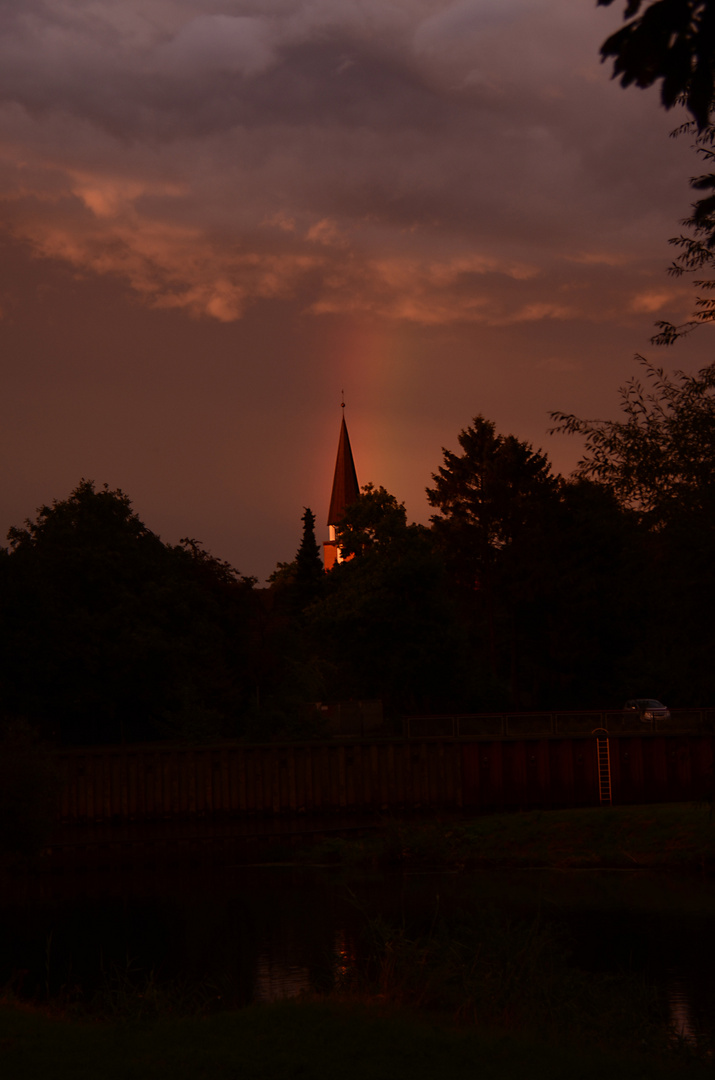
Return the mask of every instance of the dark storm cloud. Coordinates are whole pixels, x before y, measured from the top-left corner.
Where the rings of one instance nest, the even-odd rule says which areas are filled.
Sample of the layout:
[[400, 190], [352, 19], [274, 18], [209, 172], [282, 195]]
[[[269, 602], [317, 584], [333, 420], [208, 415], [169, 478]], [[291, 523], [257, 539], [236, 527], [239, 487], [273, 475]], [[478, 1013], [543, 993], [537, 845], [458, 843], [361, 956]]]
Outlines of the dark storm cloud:
[[[663, 125], [643, 120], [648, 103], [612, 88], [597, 63], [600, 24], [591, 8], [566, 0], [401, 0], [337, 0], [222, 4], [184, 0], [30, 2], [0, 12], [0, 187], [7, 226], [41, 255], [63, 259], [85, 272], [118, 274], [152, 305], [183, 307], [224, 320], [238, 318], [252, 299], [289, 297], [310, 281], [312, 312], [358, 311], [428, 323], [464, 320], [498, 324], [548, 318], [603, 317], [660, 302], [642, 271], [672, 217], [673, 192], [685, 175], [676, 153], [663, 154]], [[592, 266], [632, 264], [632, 289], [620, 297], [591, 274]]]
[[[1, 93], [32, 110], [66, 110], [117, 133], [153, 135], [158, 138], [198, 135], [242, 125], [287, 124], [366, 125], [380, 129], [415, 125], [430, 127], [444, 119], [445, 109], [407, 54], [404, 40], [393, 47], [373, 36], [360, 41], [348, 17], [343, 26], [335, 16], [341, 4], [335, 3], [332, 18], [317, 26], [276, 15], [205, 14], [181, 4], [171, 5], [176, 18], [161, 23], [167, 5], [146, 4], [147, 18], [110, 19], [111, 10], [103, 9], [108, 18], [104, 25], [97, 17], [102, 5], [66, 9], [63, 5], [37, 4], [6, 12], [0, 25]], [[172, 32], [166, 22], [180, 22]]]

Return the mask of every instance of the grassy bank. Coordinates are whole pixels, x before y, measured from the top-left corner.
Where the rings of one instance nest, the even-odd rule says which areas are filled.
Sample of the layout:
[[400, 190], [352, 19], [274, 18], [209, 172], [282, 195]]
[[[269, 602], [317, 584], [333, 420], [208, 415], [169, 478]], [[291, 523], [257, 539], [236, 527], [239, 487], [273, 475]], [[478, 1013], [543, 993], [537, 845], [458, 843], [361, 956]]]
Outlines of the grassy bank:
[[647, 1050], [635, 1056], [617, 1055], [594, 1046], [548, 1045], [522, 1037], [473, 1029], [460, 1029], [409, 1013], [356, 1003], [288, 1002], [199, 1018], [157, 1020], [148, 1024], [80, 1022], [8, 1005], [0, 1007], [0, 1067], [3, 1075], [18, 1080], [143, 1080], [166, 1077], [175, 1080], [320, 1080], [432, 1080], [439, 1075], [454, 1080], [548, 1080], [604, 1080], [656, 1080], [683, 1074], [695, 1080], [712, 1076], [712, 1065], [674, 1058], [658, 1062]]
[[332, 861], [349, 865], [395, 866], [424, 863], [453, 868], [503, 867], [508, 868], [548, 867], [560, 869], [609, 868], [686, 869], [715, 872], [715, 817], [710, 807], [685, 804], [522, 812], [484, 815], [470, 819], [388, 820], [379, 832], [357, 838], [332, 838], [301, 852], [305, 861]]

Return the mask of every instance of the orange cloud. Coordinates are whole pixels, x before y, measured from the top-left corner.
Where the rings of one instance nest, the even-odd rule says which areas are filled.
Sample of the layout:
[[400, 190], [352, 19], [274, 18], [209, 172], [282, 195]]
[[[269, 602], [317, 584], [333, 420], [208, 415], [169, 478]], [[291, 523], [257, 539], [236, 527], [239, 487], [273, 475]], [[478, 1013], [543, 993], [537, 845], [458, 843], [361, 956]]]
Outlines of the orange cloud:
[[75, 170], [68, 170], [67, 174], [70, 182], [70, 189], [95, 216], [102, 218], [114, 218], [131, 210], [138, 199], [144, 196], [174, 197], [186, 194], [188, 190], [187, 184], [164, 182], [154, 182], [130, 177], [110, 176]]
[[79, 229], [73, 225], [29, 219], [16, 231], [42, 256], [62, 259], [80, 270], [122, 277], [151, 306], [166, 308], [184, 308], [195, 315], [205, 315], [227, 322], [240, 318], [249, 302], [258, 298], [273, 298], [290, 296], [301, 278], [320, 263], [319, 259], [305, 255], [222, 250], [197, 228], [170, 223], [154, 222], [136, 217], [132, 222], [120, 221], [101, 227]]
[[[498, 260], [495, 256], [461, 256], [436, 260], [412, 257], [364, 258], [334, 268], [325, 276], [323, 294], [310, 306], [313, 313], [368, 312], [387, 318], [432, 325], [466, 321], [495, 325], [502, 325], [531, 318], [567, 317], [567, 309], [553, 304], [534, 304], [531, 311], [524, 307], [510, 312], [501, 282], [504, 277], [521, 280], [537, 275], [535, 268]], [[495, 287], [498, 280], [502, 288]]]
[[677, 294], [674, 290], [664, 290], [650, 290], [639, 293], [632, 297], [628, 306], [630, 311], [637, 314], [646, 314], [655, 313], [661, 310], [666, 304], [671, 303]]
[[342, 247], [347, 246], [348, 241], [339, 228], [336, 222], [328, 218], [323, 218], [310, 227], [306, 235], [307, 240], [319, 243], [328, 246], [337, 246]]

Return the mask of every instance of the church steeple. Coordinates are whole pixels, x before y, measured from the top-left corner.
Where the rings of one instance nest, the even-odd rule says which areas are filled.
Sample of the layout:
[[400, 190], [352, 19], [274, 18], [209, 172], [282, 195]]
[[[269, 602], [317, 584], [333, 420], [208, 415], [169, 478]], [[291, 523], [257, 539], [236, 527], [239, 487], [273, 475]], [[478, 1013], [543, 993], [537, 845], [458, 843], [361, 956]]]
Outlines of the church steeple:
[[339, 524], [346, 507], [355, 502], [359, 495], [359, 487], [348, 433], [343, 412], [330, 505], [327, 522], [328, 526], [335, 526]]
[[[359, 495], [359, 487], [345, 418], [343, 413], [329, 510], [327, 522], [330, 528], [330, 540], [324, 543], [324, 561], [326, 570], [330, 570], [335, 563], [341, 561], [340, 548], [336, 541], [335, 527], [340, 523], [346, 508], [356, 501]], [[342, 405], [343, 411], [345, 406], [343, 401]]]

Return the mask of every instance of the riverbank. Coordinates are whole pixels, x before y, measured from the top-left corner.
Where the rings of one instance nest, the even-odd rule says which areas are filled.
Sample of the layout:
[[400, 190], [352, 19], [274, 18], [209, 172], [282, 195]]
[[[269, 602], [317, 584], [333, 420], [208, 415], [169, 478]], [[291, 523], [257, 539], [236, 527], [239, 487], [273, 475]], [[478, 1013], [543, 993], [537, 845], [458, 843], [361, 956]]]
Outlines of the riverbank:
[[676, 804], [520, 812], [483, 815], [473, 818], [387, 819], [380, 828], [360, 836], [329, 837], [301, 849], [299, 857], [305, 861], [324, 861], [351, 866], [391, 866], [425, 864], [455, 869], [501, 868], [606, 869], [669, 869], [715, 873], [715, 813], [710, 805]]
[[676, 870], [715, 874], [715, 812], [710, 804], [682, 803], [478, 814], [426, 812], [397, 815], [247, 816], [213, 819], [58, 826], [42, 852], [34, 855], [0, 854], [0, 871], [46, 871], [162, 864], [181, 865], [202, 862], [233, 865], [283, 862], [383, 869], [427, 865], [451, 870], [548, 868], [561, 870], [610, 869]]
[[712, 1063], [695, 1061], [686, 1053], [675, 1053], [666, 1060], [657, 1060], [646, 1046], [639, 1054], [623, 1056], [597, 1046], [545, 1044], [523, 1035], [458, 1027], [426, 1016], [376, 1005], [306, 1001], [257, 1006], [205, 1017], [163, 1018], [148, 1022], [91, 1022], [74, 1020], [37, 1009], [0, 1005], [0, 1064], [3, 1074], [16, 1080], [122, 1080], [154, 1080], [165, 1077], [175, 1080], [222, 1080], [241, 1075], [242, 1080], [288, 1080], [297, 1076], [310, 1080], [365, 1080], [429, 1080], [443, 1075], [455, 1080], [566, 1080], [603, 1080], [658, 1080], [681, 1075], [697, 1080], [712, 1076]]

